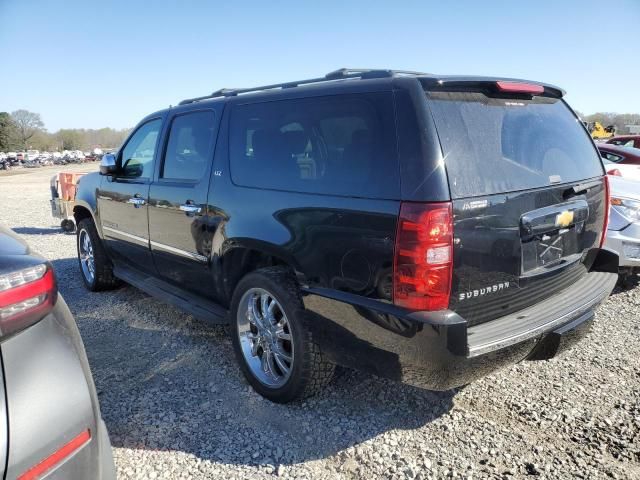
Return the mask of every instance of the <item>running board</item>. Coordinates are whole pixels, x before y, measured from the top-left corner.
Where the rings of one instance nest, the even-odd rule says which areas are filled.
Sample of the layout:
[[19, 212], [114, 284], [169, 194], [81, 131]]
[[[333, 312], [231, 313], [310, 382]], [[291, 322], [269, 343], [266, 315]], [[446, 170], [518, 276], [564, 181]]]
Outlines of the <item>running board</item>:
[[217, 324], [228, 324], [228, 311], [216, 303], [209, 301], [180, 289], [164, 281], [128, 267], [114, 266], [113, 272], [116, 277], [159, 300], [172, 305], [188, 313], [201, 320]]

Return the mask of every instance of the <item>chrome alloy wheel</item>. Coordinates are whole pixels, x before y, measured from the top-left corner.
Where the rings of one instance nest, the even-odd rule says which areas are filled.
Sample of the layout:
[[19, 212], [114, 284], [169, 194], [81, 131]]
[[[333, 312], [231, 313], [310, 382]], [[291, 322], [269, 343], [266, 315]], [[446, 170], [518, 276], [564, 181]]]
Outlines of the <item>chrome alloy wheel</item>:
[[80, 264], [82, 269], [83, 274], [88, 282], [93, 282], [95, 277], [95, 267], [93, 247], [89, 233], [84, 229], [79, 233], [78, 243]]
[[245, 292], [240, 301], [237, 317], [238, 334], [243, 355], [248, 366], [255, 378], [268, 387], [275, 388], [283, 386], [289, 378], [292, 372], [294, 357], [294, 350], [289, 322], [281, 306], [271, 293], [261, 288], [253, 288]]

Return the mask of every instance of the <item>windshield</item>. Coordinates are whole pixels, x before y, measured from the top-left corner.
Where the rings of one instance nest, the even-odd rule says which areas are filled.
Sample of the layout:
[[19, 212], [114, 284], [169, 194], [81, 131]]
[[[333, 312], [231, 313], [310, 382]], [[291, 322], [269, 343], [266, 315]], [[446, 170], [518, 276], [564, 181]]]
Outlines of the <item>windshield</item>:
[[603, 175], [600, 158], [585, 129], [561, 100], [543, 97], [535, 97], [531, 100], [492, 98], [482, 93], [470, 92], [427, 92], [444, 156], [452, 197], [457, 198], [486, 195], [544, 187], [554, 184], [572, 182]]

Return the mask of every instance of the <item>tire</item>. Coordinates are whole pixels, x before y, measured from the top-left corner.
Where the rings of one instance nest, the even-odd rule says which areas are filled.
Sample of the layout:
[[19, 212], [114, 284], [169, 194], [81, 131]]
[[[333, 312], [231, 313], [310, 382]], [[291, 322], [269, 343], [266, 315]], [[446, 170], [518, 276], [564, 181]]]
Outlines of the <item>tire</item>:
[[76, 227], [74, 222], [73, 220], [65, 219], [66, 220], [62, 220], [61, 225], [62, 231], [70, 233], [74, 231]]
[[[120, 284], [119, 280], [113, 275], [113, 266], [97, 233], [95, 225], [91, 219], [86, 218], [77, 223], [77, 245], [78, 259], [80, 271], [85, 287], [89, 290], [94, 292], [112, 289], [116, 287]], [[93, 267], [90, 267], [87, 257], [87, 252], [91, 258]], [[87, 251], [87, 244], [83, 243], [88, 239], [90, 252]]]
[[[304, 309], [297, 284], [293, 276], [287, 269], [280, 267], [270, 267], [251, 272], [241, 279], [234, 291], [231, 303], [230, 315], [231, 325], [230, 331], [234, 350], [241, 369], [247, 380], [258, 393], [273, 402], [284, 403], [305, 398], [320, 393], [332, 379], [335, 365], [324, 359], [319, 347], [313, 340], [312, 335], [305, 322]], [[277, 303], [272, 302], [262, 303], [265, 294]], [[269, 305], [266, 310], [274, 313], [262, 316], [264, 305]], [[269, 327], [258, 329], [257, 324], [268, 323]], [[253, 315], [250, 305], [254, 307], [258, 313]], [[292, 359], [289, 363], [286, 359], [287, 355]], [[265, 358], [273, 360], [264, 362]], [[254, 322], [248, 319], [253, 316]], [[287, 334], [290, 340], [286, 340]]]

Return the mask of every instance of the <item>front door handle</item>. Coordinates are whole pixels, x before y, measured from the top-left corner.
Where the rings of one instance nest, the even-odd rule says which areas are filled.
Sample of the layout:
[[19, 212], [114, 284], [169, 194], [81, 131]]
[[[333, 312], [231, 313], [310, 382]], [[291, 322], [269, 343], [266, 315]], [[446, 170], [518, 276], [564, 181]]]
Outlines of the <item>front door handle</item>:
[[201, 213], [202, 210], [200, 206], [194, 204], [188, 201], [186, 204], [180, 205], [179, 209], [184, 212], [188, 215], [192, 215]]
[[137, 194], [133, 197], [128, 199], [127, 202], [129, 204], [133, 204], [135, 208], [137, 208], [145, 204], [146, 203], [144, 199], [139, 196], [141, 195]]

